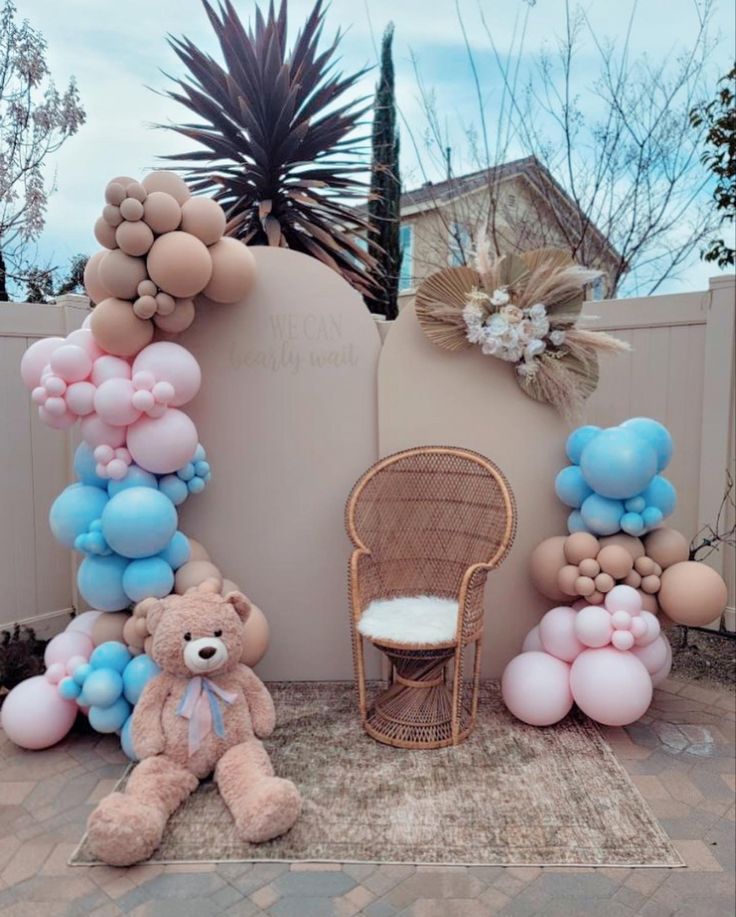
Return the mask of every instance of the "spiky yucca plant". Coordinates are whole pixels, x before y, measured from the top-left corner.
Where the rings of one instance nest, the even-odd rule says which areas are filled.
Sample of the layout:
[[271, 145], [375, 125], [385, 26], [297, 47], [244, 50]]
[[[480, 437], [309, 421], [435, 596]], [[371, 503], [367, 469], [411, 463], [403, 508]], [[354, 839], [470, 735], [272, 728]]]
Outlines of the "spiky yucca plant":
[[321, 0], [317, 0], [291, 50], [287, 51], [287, 2], [283, 0], [277, 14], [271, 1], [266, 18], [256, 7], [254, 27], [244, 27], [230, 0], [226, 0], [217, 7], [201, 0], [222, 50], [224, 66], [203, 52], [190, 39], [169, 37], [169, 43], [189, 72], [184, 78], [170, 77], [178, 86], [165, 94], [188, 108], [199, 120], [169, 127], [205, 148], [164, 158], [177, 161], [193, 191], [205, 191], [217, 199], [228, 215], [228, 233], [247, 243], [289, 247], [315, 257], [340, 273], [362, 293], [370, 292], [374, 262], [357, 239], [366, 232], [366, 224], [348, 204], [353, 199], [366, 197], [366, 185], [355, 176], [367, 170], [366, 137], [355, 135], [368, 108], [364, 99], [346, 101], [344, 97], [367, 70], [345, 76], [333, 72], [340, 31], [328, 47], [319, 50], [325, 16]]

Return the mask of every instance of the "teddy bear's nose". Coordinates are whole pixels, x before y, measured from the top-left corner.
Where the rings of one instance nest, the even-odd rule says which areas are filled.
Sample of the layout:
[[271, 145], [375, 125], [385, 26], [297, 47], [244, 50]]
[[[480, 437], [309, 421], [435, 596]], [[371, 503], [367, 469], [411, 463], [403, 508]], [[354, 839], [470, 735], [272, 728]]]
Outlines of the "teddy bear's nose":
[[199, 650], [198, 655], [203, 659], [209, 659], [216, 654], [216, 648], [210, 646], [206, 646]]

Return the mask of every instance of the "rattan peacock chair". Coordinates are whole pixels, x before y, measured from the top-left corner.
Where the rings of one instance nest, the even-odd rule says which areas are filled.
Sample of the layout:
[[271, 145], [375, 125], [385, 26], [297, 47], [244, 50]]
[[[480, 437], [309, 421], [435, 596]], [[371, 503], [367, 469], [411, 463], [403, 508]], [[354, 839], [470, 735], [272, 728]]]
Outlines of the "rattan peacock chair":
[[[483, 594], [487, 574], [504, 560], [515, 535], [516, 513], [514, 497], [506, 478], [492, 461], [470, 450], [450, 447], [417, 447], [391, 455], [372, 466], [354, 486], [346, 507], [347, 530], [355, 549], [351, 555], [349, 579], [354, 662], [361, 719], [366, 732], [379, 741], [399, 748], [435, 748], [459, 744], [474, 727], [477, 712], [483, 620]], [[388, 687], [370, 700], [367, 696], [364, 660], [365, 638], [387, 655], [392, 668]], [[464, 656], [473, 649], [472, 678], [464, 679]], [[450, 684], [448, 664], [454, 662]]]

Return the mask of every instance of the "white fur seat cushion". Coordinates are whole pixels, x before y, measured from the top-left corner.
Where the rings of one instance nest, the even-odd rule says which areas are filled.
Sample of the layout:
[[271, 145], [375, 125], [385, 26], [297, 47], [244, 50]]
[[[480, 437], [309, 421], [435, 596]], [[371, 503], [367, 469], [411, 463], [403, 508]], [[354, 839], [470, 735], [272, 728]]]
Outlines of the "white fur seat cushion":
[[387, 640], [393, 643], [418, 644], [437, 644], [453, 641], [456, 635], [458, 610], [458, 601], [441, 597], [425, 596], [409, 596], [375, 600], [368, 605], [358, 622], [357, 629], [362, 635], [372, 639]]

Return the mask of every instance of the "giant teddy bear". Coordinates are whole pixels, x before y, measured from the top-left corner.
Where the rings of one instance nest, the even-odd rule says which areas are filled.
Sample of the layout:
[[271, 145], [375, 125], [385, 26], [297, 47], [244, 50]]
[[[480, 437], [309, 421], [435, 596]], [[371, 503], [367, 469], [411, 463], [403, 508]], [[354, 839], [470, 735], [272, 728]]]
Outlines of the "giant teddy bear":
[[111, 865], [129, 865], [148, 858], [160, 843], [167, 821], [180, 804], [197, 788], [200, 779], [212, 775], [244, 841], [255, 843], [266, 841], [288, 831], [299, 816], [301, 801], [294, 783], [276, 776], [260, 738], [267, 737], [276, 725], [273, 701], [260, 679], [241, 663], [244, 625], [252, 606], [240, 592], [219, 596], [205, 586], [182, 595], [172, 595], [162, 600], [148, 600], [147, 623], [153, 639], [151, 653], [162, 672], [148, 683], [134, 711], [132, 729], [133, 746], [140, 760], [130, 775], [124, 792], [113, 792], [101, 801], [88, 820], [88, 839], [97, 857]]

